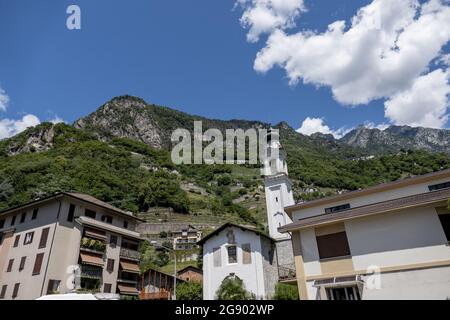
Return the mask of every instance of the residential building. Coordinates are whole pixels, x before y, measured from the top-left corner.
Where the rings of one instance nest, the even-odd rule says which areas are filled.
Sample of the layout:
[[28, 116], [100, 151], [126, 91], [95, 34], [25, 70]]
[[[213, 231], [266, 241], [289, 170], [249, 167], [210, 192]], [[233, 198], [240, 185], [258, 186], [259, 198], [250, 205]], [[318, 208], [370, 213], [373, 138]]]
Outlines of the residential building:
[[450, 196], [450, 169], [437, 172], [418, 176], [313, 201], [298, 204], [284, 208], [294, 222], [279, 228], [279, 232], [291, 233], [296, 267], [296, 279], [301, 299], [355, 300], [360, 299], [450, 299], [450, 215], [448, 209], [448, 200]]
[[95, 291], [105, 293], [119, 293], [123, 295], [138, 295], [138, 264], [139, 258], [140, 236], [135, 230], [139, 219], [128, 213], [88, 195], [77, 193], [59, 193], [50, 197], [34, 201], [22, 206], [9, 209], [0, 213], [0, 299], [17, 299], [24, 300], [35, 299], [47, 294], [56, 293], [64, 294], [75, 291]]
[[203, 271], [200, 269], [196, 267], [192, 266], [188, 266], [184, 268], [177, 272], [179, 278], [187, 282], [189, 282], [189, 281], [202, 283], [203, 281]]
[[202, 238], [202, 232], [198, 230], [193, 226], [189, 225], [188, 227], [176, 231], [172, 231], [173, 243], [173, 250], [193, 250], [198, 249], [197, 242]]

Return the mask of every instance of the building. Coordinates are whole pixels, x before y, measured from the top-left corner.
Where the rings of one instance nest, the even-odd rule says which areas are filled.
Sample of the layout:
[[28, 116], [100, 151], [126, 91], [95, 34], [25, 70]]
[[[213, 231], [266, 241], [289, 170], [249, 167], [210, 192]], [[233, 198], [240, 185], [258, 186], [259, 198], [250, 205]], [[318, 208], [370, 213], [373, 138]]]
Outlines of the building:
[[[140, 300], [172, 300], [174, 295], [174, 285], [175, 281], [174, 276], [154, 269], [150, 269], [142, 274], [140, 278]], [[184, 280], [177, 277], [176, 283], [180, 283], [184, 282]]]
[[194, 226], [189, 225], [188, 227], [176, 231], [172, 231], [173, 243], [173, 250], [194, 250], [198, 249], [197, 242], [202, 238], [202, 232], [193, 227]]
[[246, 290], [254, 294], [257, 299], [265, 299], [269, 298], [273, 295], [275, 286], [278, 281], [278, 273], [276, 260], [274, 255], [276, 249], [274, 240], [262, 233], [246, 227], [236, 225], [231, 223], [227, 223], [206, 236], [199, 242], [203, 247], [203, 294], [204, 300], [212, 300], [216, 299], [216, 293], [225, 278], [232, 276], [236, 276], [243, 280]]
[[283, 208], [294, 205], [292, 184], [289, 178], [285, 151], [279, 142], [278, 131], [272, 129], [268, 135], [268, 147], [267, 152], [268, 156], [263, 165], [263, 172], [265, 188], [268, 228], [269, 235], [245, 227], [227, 223], [203, 239], [198, 243], [203, 246], [204, 300], [211, 300], [216, 298], [216, 292], [225, 278], [231, 276], [238, 276], [244, 283], [245, 287], [259, 299], [271, 299], [275, 292], [275, 287], [278, 282], [285, 282], [290, 283], [295, 277], [295, 268], [291, 237], [285, 233], [280, 233], [277, 229], [293, 222]]
[[192, 282], [197, 282], [202, 283], [203, 281], [203, 271], [200, 269], [193, 266], [188, 266], [184, 268], [177, 272], [179, 278], [187, 282], [191, 281]]
[[77, 193], [60, 193], [50, 197], [34, 201], [22, 206], [6, 210], [0, 213], [0, 299], [17, 299], [24, 300], [35, 299], [44, 295], [54, 293], [64, 294], [75, 291], [93, 291], [105, 293], [119, 293], [123, 295], [138, 295], [138, 264], [139, 258], [140, 236], [135, 230], [139, 220], [130, 214], [88, 195]]
[[331, 197], [294, 205], [284, 208], [294, 222], [279, 228], [279, 232], [291, 232], [296, 269], [296, 279], [301, 299], [332, 299], [337, 300], [350, 299], [450, 299], [450, 215], [447, 208], [450, 195], [450, 169], [425, 175], [409, 178]]

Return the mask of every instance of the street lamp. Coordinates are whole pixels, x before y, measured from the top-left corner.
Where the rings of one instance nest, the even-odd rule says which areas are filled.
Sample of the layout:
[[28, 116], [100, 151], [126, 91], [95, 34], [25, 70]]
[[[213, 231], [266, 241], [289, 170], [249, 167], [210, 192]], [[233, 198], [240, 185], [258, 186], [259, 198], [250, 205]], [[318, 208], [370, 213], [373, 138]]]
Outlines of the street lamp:
[[168, 249], [168, 250], [173, 252], [174, 260], [174, 272], [173, 276], [174, 280], [174, 291], [173, 297], [174, 295], [174, 300], [176, 300], [176, 292], [177, 274], [177, 266], [176, 268], [177, 263], [176, 250], [172, 248], [161, 245], [161, 247]]

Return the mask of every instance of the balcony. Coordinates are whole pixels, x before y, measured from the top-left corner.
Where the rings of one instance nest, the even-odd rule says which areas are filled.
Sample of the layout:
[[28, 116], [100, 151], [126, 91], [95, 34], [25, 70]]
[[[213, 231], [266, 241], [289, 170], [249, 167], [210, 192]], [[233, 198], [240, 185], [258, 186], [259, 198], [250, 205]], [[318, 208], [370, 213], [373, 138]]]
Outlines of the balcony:
[[80, 276], [81, 278], [96, 279], [102, 279], [103, 273], [103, 272], [102, 268], [91, 266], [86, 265], [82, 265], [81, 268], [81, 272]]
[[141, 254], [137, 251], [124, 248], [121, 248], [120, 251], [120, 257], [131, 260], [139, 261], [141, 256]]
[[170, 292], [166, 292], [162, 291], [163, 292], [149, 293], [140, 293], [140, 299], [143, 300], [170, 300], [171, 296], [170, 297]]
[[296, 280], [296, 273], [295, 264], [290, 264], [288, 265], [281, 265], [278, 267], [279, 281], [282, 282], [295, 282]]
[[106, 244], [103, 242], [99, 240], [93, 239], [86, 237], [81, 238], [80, 248], [83, 250], [95, 253], [104, 254], [106, 250]]

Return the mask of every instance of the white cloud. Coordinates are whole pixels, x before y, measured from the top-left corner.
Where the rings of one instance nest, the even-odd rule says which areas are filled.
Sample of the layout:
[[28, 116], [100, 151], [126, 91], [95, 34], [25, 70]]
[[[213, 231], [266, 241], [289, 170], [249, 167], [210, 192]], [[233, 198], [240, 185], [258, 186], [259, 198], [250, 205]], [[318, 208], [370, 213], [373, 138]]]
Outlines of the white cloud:
[[283, 29], [290, 28], [295, 26], [295, 20], [302, 12], [306, 11], [304, 4], [304, 0], [237, 0], [237, 4], [244, 8], [244, 12], [240, 20], [242, 25], [249, 30], [247, 36], [247, 40], [250, 42], [257, 42], [262, 34], [270, 33], [279, 28]]
[[63, 123], [65, 123], [65, 121], [57, 115], [55, 114], [53, 118], [48, 121], [52, 123], [54, 124]]
[[17, 134], [25, 130], [29, 127], [32, 127], [40, 124], [40, 120], [36, 116], [31, 114], [27, 114], [21, 119], [16, 120], [12, 119], [0, 119], [0, 139], [8, 138]]
[[390, 124], [385, 123], [377, 124], [374, 123], [369, 121], [366, 121], [363, 126], [369, 129], [378, 129], [382, 131], [383, 131], [390, 127]]
[[338, 139], [342, 137], [353, 129], [343, 127], [336, 130], [330, 129], [328, 125], [325, 124], [323, 119], [319, 118], [313, 118], [307, 117], [303, 122], [301, 126], [297, 131], [302, 134], [310, 136], [315, 133], [330, 134], [334, 136], [334, 137]]
[[[344, 21], [336, 21], [330, 24], [327, 30], [321, 33], [309, 30], [288, 34], [284, 25], [263, 29], [270, 33], [266, 45], [257, 55], [254, 65], [256, 71], [264, 73], [277, 66], [285, 70], [292, 86], [299, 82], [330, 87], [336, 102], [347, 105], [355, 105], [366, 104], [377, 99], [387, 99], [386, 116], [391, 122], [413, 125], [420, 123], [443, 127], [445, 118], [441, 102], [437, 102], [438, 98], [432, 99], [434, 104], [424, 107], [419, 113], [425, 118], [431, 118], [418, 123], [417, 119], [399, 118], [397, 113], [392, 111], [399, 102], [401, 96], [417, 90], [412, 87], [428, 73], [431, 63], [437, 59], [448, 61], [446, 53], [441, 51], [443, 47], [450, 39], [450, 8], [447, 1], [431, 0], [421, 5], [418, 0], [375, 0], [367, 6], [360, 8], [349, 24]], [[255, 11], [259, 1], [252, 1]], [[442, 97], [442, 90], [435, 94]], [[247, 8], [244, 14], [243, 18], [251, 8]], [[403, 108], [408, 108], [408, 104], [403, 103]], [[257, 24], [246, 23], [251, 27]], [[299, 15], [294, 14], [292, 20]], [[436, 88], [429, 87], [433, 92]]]
[[7, 106], [9, 102], [9, 97], [4, 90], [0, 87], [0, 111], [6, 111]]
[[450, 80], [450, 72], [439, 69], [417, 78], [416, 78], [411, 87], [394, 95], [385, 104], [385, 113], [387, 117], [391, 119], [393, 123], [400, 125], [423, 126], [423, 127], [440, 128], [444, 127], [449, 118], [447, 110], [450, 105], [449, 101], [450, 89], [449, 78]]

